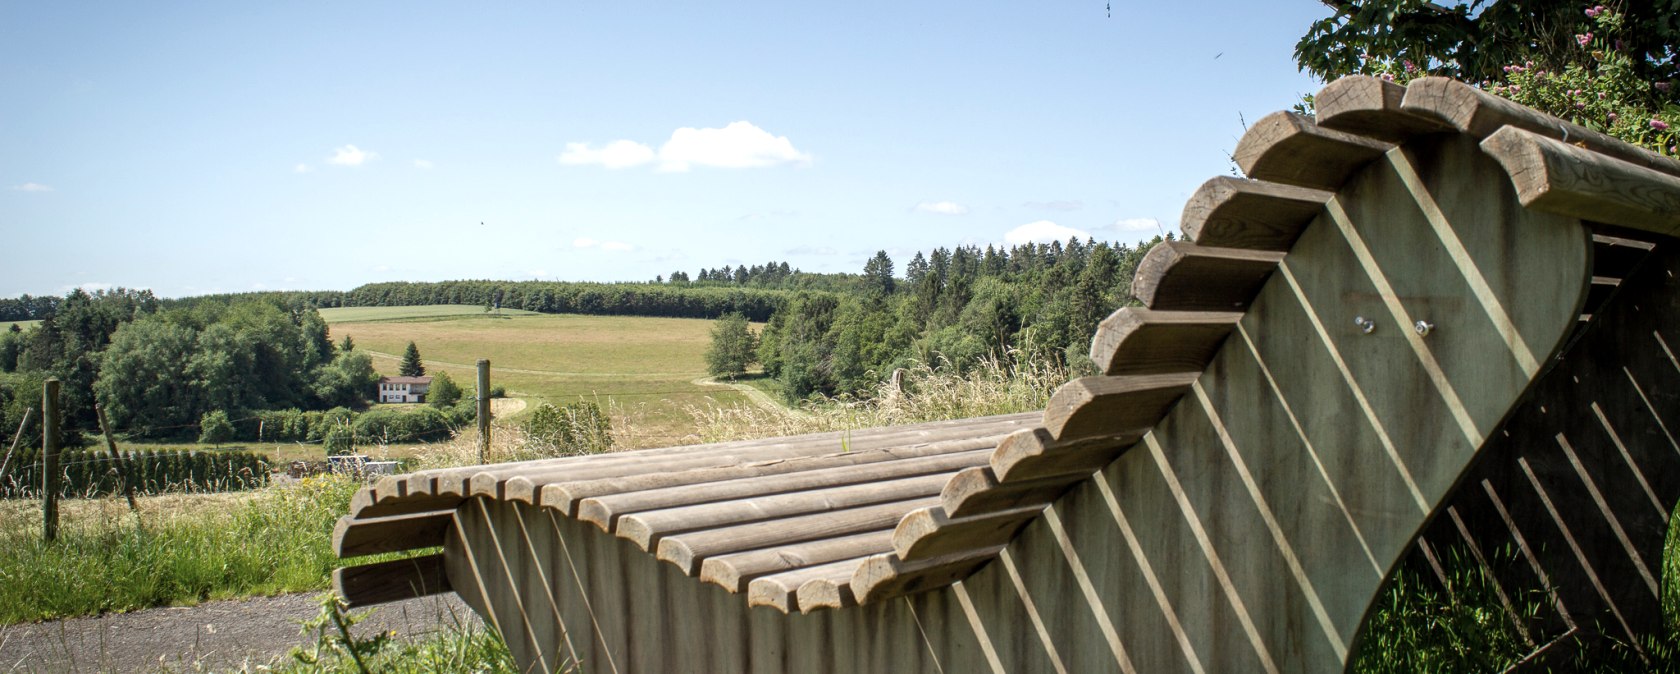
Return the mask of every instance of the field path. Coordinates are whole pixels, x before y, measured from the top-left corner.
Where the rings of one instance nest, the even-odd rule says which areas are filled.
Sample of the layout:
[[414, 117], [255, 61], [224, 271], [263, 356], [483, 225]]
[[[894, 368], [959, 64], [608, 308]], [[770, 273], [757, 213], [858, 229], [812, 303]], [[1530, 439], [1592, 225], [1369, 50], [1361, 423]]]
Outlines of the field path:
[[[300, 634], [300, 622], [316, 617], [319, 607], [314, 592], [212, 602], [190, 607], [166, 607], [124, 613], [0, 627], [0, 672], [87, 672], [224, 671], [267, 663], [286, 655], [291, 647], [313, 645], [314, 637]], [[352, 629], [357, 636], [369, 636], [392, 629], [402, 637], [418, 637], [454, 626], [481, 625], [480, 619], [452, 593], [392, 603], [377, 608], [370, 618]]]
[[761, 390], [748, 385], [726, 380], [720, 380], [715, 377], [704, 377], [693, 380], [693, 384], [699, 386], [723, 386], [731, 388], [740, 393], [755, 405], [768, 411], [784, 413], [801, 417], [808, 417], [809, 413], [803, 410], [783, 405], [773, 399]]
[[[570, 372], [501, 367], [492, 365], [493, 371], [538, 375], [572, 377], [595, 377], [615, 379], [641, 378], [660, 379], [685, 376], [693, 372], [665, 373], [661, 372], [627, 373], [587, 372]], [[464, 364], [426, 359], [422, 359], [422, 363], [427, 366], [441, 366], [455, 368], [476, 369], [476, 364]], [[373, 350], [358, 348], [357, 350], [367, 353], [376, 358], [401, 361], [401, 356]]]

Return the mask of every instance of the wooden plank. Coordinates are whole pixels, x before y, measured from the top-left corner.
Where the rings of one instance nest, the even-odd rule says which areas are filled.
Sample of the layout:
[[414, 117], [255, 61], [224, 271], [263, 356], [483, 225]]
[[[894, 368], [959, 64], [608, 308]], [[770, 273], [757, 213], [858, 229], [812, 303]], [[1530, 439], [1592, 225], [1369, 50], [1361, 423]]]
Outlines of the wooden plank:
[[1145, 431], [1159, 421], [1200, 375], [1200, 371], [1151, 375], [1107, 376], [1083, 377], [1063, 385], [1054, 393], [1044, 415], [1044, 427], [1055, 440], [1062, 443], [1086, 438], [1111, 437]]
[[1047, 429], [1039, 428], [1019, 432], [1006, 438], [994, 453], [990, 461], [990, 466], [997, 480], [1005, 484], [1068, 476], [1083, 478], [1108, 463], [1141, 438], [1142, 430], [1135, 429], [1112, 436], [1087, 438], [1068, 441], [1057, 441]]
[[1043, 512], [1044, 505], [1029, 505], [1011, 509], [961, 517], [949, 517], [941, 506], [931, 506], [913, 511], [904, 516], [893, 532], [893, 550], [901, 560], [909, 562], [964, 553], [977, 549], [998, 547], [1008, 543], [1023, 526]]
[[968, 467], [984, 465], [997, 441], [993, 440], [981, 441], [965, 441], [979, 447], [965, 451], [911, 458], [717, 481], [709, 480], [676, 486], [597, 496], [582, 500], [578, 507], [577, 519], [595, 524], [604, 531], [614, 531], [618, 518], [626, 514], [738, 499], [844, 486], [934, 474], [948, 475]]
[[784, 613], [790, 613], [797, 610], [813, 610], [799, 601], [797, 593], [801, 585], [818, 580], [844, 582], [848, 580], [865, 558], [852, 558], [765, 576], [755, 579], [749, 583], [747, 602], [749, 606], [768, 606]]
[[1045, 505], [1067, 490], [1068, 486], [1087, 478], [1081, 475], [1062, 475], [1030, 480], [1021, 480], [1005, 483], [999, 482], [989, 465], [966, 469], [954, 475], [941, 492], [941, 506], [950, 517], [965, 517], [1015, 508], [1027, 505]]
[[445, 571], [443, 554], [425, 556], [336, 569], [333, 573], [334, 590], [351, 608], [355, 608], [448, 592], [452, 589]]
[[1582, 308], [1582, 313], [1592, 315], [1597, 314], [1611, 298], [1616, 291], [1620, 283], [1619, 279], [1609, 277], [1593, 276], [1588, 291], [1587, 298]]
[[1478, 139], [1486, 138], [1508, 126], [1575, 146], [1587, 151], [1627, 162], [1671, 176], [1680, 177], [1680, 162], [1580, 125], [1568, 122], [1445, 77], [1425, 77], [1409, 83], [1401, 108], [1406, 112], [1433, 117]]
[[717, 584], [732, 592], [741, 592], [747, 590], [749, 582], [758, 577], [848, 559], [857, 559], [893, 550], [893, 529], [883, 529], [854, 535], [716, 556], [706, 559], [702, 564], [700, 577], [702, 581]]
[[1093, 339], [1090, 356], [1104, 375], [1156, 374], [1202, 370], [1243, 315], [1239, 312], [1183, 311], [1160, 311], [1138, 307], [1123, 307], [1101, 322]]
[[1497, 160], [1507, 172], [1522, 204], [1540, 211], [1627, 227], [1666, 236], [1680, 232], [1680, 177], [1637, 165], [1611, 156], [1561, 142], [1530, 131], [1508, 126], [1488, 136], [1481, 144], [1482, 149]]
[[662, 538], [675, 534], [748, 524], [760, 531], [788, 527], [791, 519], [809, 514], [931, 497], [937, 495], [950, 477], [949, 472], [898, 479], [754, 497], [641, 512], [623, 516], [618, 519], [614, 533], [645, 550], [652, 549]]
[[1599, 234], [1593, 234], [1593, 276], [1598, 277], [1627, 278], [1638, 264], [1648, 258], [1655, 245], [1649, 242]]
[[1292, 112], [1280, 111], [1258, 120], [1241, 138], [1232, 157], [1248, 178], [1317, 189], [1335, 190], [1356, 170], [1379, 157], [1392, 146], [1388, 143], [1351, 134], [1319, 127], [1309, 118]]
[[1132, 286], [1134, 296], [1150, 309], [1168, 310], [1235, 311], [1246, 307], [1285, 255], [1277, 252], [1205, 247], [1178, 241], [1166, 241], [1154, 246], [1139, 264]]
[[357, 519], [347, 516], [339, 518], [333, 533], [333, 549], [339, 558], [403, 551], [440, 546], [453, 527], [453, 510], [380, 518]]
[[[850, 585], [858, 603], [866, 604], [943, 587], [970, 575], [983, 566], [993, 561], [1004, 546], [1000, 545], [915, 561], [904, 561], [894, 553], [870, 556], [861, 564], [853, 575]], [[803, 586], [799, 597], [803, 607], [805, 595]]]
[[904, 514], [914, 509], [937, 504], [937, 496], [844, 509], [783, 519], [770, 526], [756, 523], [712, 529], [668, 536], [657, 543], [657, 558], [673, 563], [688, 576], [696, 575], [704, 559], [714, 556], [753, 549], [871, 531], [895, 525]]
[[1220, 175], [1207, 181], [1187, 201], [1181, 215], [1180, 227], [1185, 239], [1204, 246], [1280, 251], [1287, 251], [1305, 228], [1334, 194], [1328, 191]]
[[1418, 135], [1455, 130], [1451, 126], [1432, 115], [1423, 115], [1404, 110], [1401, 104], [1407, 88], [1397, 83], [1366, 75], [1352, 75], [1341, 78], [1323, 87], [1314, 98], [1315, 120], [1319, 126], [1390, 142], [1399, 142]]
[[[660, 489], [681, 489], [694, 485], [757, 477], [793, 475], [818, 470], [855, 466], [859, 467], [931, 457], [945, 456], [994, 447], [1000, 440], [995, 436], [988, 435], [964, 440], [911, 445], [875, 450], [862, 450], [780, 460], [772, 460], [678, 472], [660, 472], [628, 477], [547, 484], [541, 489], [538, 504], [564, 513], [581, 512], [582, 503], [588, 499], [610, 497]], [[594, 517], [608, 517], [611, 513], [595, 513]]]

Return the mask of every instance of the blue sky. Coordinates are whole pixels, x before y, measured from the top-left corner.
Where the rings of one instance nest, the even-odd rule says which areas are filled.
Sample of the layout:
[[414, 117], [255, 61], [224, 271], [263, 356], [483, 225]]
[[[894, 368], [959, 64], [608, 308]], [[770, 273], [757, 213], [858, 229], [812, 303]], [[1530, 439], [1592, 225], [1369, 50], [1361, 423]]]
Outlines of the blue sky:
[[1288, 106], [1319, 85], [1297, 71], [1290, 54], [1301, 33], [1330, 11], [1316, 1], [1152, 3], [1084, 1], [1051, 3], [487, 3], [423, 5], [410, 3], [0, 4], [0, 242], [0, 296], [62, 293], [73, 287], [139, 286], [167, 296], [268, 289], [345, 289], [373, 281], [460, 279], [646, 280], [677, 270], [782, 260], [809, 271], [858, 271], [872, 252], [885, 248], [901, 268], [915, 250], [1081, 232], [1108, 240], [1135, 240], [1174, 228], [1184, 201], [1201, 181], [1233, 171], [1228, 156], [1247, 122]]

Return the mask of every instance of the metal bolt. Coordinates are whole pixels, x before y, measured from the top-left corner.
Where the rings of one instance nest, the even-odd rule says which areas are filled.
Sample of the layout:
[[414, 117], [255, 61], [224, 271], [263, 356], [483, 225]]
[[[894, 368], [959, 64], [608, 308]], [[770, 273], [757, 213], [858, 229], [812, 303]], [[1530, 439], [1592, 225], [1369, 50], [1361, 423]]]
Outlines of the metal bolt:
[[1363, 334], [1369, 334], [1373, 333], [1377, 326], [1375, 320], [1360, 316], [1356, 316], [1353, 323], [1360, 329]]
[[1414, 329], [1419, 336], [1421, 337], [1429, 335], [1435, 326], [1434, 324], [1423, 320], [1417, 320], [1414, 325]]

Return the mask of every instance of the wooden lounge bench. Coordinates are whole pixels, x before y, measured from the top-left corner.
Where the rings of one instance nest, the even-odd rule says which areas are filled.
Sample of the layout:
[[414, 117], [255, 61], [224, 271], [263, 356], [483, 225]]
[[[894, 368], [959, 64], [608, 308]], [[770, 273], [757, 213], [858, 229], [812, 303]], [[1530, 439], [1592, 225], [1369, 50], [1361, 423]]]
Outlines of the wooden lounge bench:
[[[543, 672], [571, 663], [589, 671], [1122, 671], [1342, 671], [1357, 648], [1372, 602], [1401, 568], [1441, 570], [1441, 548], [1466, 549], [1495, 583], [1537, 666], [1611, 639], [1634, 644], [1657, 628], [1661, 549], [1680, 490], [1680, 245], [1680, 163], [1444, 79], [1424, 78], [1407, 86], [1353, 76], [1320, 91], [1316, 119], [1282, 112], [1256, 122], [1233, 153], [1247, 177], [1210, 179], [1185, 205], [1182, 240], [1155, 246], [1132, 284], [1141, 306], [1119, 309], [1094, 335], [1091, 355], [1103, 374], [1066, 383], [1044, 412], [385, 476], [357, 494], [334, 539], [341, 557], [443, 546], [440, 554], [339, 570], [337, 588], [355, 606], [453, 589], [503, 633], [522, 667]], [[1522, 596], [1547, 598], [1537, 619], [1514, 608]]]

